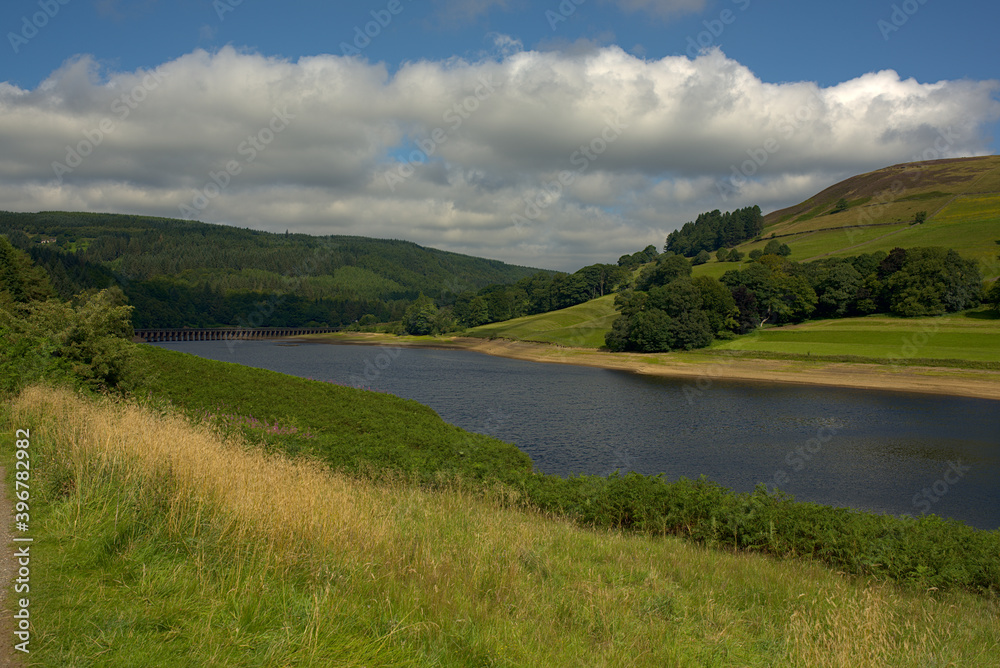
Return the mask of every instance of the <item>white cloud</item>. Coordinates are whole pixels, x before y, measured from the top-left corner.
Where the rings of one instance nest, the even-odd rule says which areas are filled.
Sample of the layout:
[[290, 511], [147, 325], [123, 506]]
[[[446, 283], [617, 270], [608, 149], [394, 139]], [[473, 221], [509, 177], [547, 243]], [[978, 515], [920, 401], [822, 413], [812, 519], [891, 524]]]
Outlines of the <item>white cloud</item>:
[[[759, 203], [766, 211], [798, 202], [843, 176], [914, 159], [989, 153], [983, 125], [999, 117], [998, 82], [950, 81], [923, 84], [885, 70], [823, 89], [810, 82], [769, 84], [717, 50], [692, 60], [680, 56], [645, 62], [611, 46], [575, 54], [523, 51], [518, 46], [500, 61], [422, 61], [406, 64], [391, 76], [383, 66], [327, 54], [292, 62], [227, 48], [213, 54], [197, 50], [150, 71], [104, 72], [86, 56], [68, 62], [33, 91], [0, 83], [0, 208], [15, 210], [62, 209], [127, 212], [180, 217], [182, 204], [196, 211], [199, 219], [267, 229], [405, 238], [427, 245], [531, 265], [570, 269], [662, 242], [665, 234], [705, 210]], [[54, 162], [69, 168], [57, 182]], [[410, 157], [426, 164], [403, 167]]]

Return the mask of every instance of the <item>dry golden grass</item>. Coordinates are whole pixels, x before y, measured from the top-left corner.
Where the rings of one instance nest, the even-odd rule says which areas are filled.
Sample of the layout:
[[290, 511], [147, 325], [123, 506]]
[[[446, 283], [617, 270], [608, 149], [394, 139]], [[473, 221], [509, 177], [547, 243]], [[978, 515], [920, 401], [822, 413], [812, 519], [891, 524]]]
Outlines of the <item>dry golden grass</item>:
[[[103, 504], [112, 523], [129, 501], [124, 491], [158, 485], [167, 533], [181, 545], [210, 533], [217, 541], [191, 549], [190, 562], [160, 577], [181, 579], [189, 566], [198, 577], [198, 599], [160, 600], [143, 563], [142, 579], [121, 589], [113, 578], [76, 573], [79, 598], [139, 599], [136, 615], [153, 615], [163, 607], [197, 605], [201, 615], [178, 609], [176, 628], [158, 633], [192, 637], [199, 657], [217, 666], [238, 663], [269, 665], [350, 665], [364, 663], [342, 639], [360, 628], [372, 643], [358, 650], [384, 652], [386, 665], [585, 665], [852, 666], [990, 665], [1000, 647], [996, 605], [960, 593], [936, 597], [848, 580], [818, 565], [723, 553], [676, 540], [590, 531], [514, 507], [501, 491], [479, 497], [457, 489], [431, 492], [404, 483], [374, 484], [331, 473], [314, 462], [267, 455], [246, 444], [225, 442], [208, 428], [130, 404], [84, 399], [62, 390], [34, 386], [11, 403], [13, 422], [32, 426], [33, 441], [51, 443], [73, 473], [75, 486], [50, 525], [68, 545], [74, 532], [68, 527]], [[275, 640], [250, 642], [256, 617], [263, 619], [291, 619]], [[65, 627], [51, 632], [93, 644], [94, 629]], [[102, 481], [111, 479], [123, 496], [97, 496]], [[232, 609], [249, 598], [257, 602], [250, 612]], [[109, 641], [116, 653], [130, 649]]]

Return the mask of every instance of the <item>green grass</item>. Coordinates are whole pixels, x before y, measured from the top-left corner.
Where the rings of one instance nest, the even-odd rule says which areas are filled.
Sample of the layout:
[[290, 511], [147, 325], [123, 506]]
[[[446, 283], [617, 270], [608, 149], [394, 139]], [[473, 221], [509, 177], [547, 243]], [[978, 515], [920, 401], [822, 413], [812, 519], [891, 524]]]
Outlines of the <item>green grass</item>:
[[610, 328], [618, 314], [614, 307], [614, 295], [607, 295], [579, 305], [547, 313], [523, 317], [473, 328], [466, 333], [470, 336], [484, 338], [505, 338], [556, 344], [575, 347], [599, 348], [604, 345], [604, 335]]
[[1000, 321], [991, 310], [980, 310], [929, 318], [896, 318], [881, 316], [815, 321], [793, 326], [766, 328], [755, 334], [730, 341], [716, 341], [711, 350], [758, 351], [833, 356], [847, 355], [873, 358], [906, 360], [911, 358], [1000, 362]]
[[[28, 391], [0, 412], [4, 426], [32, 429], [32, 661], [39, 665], [108, 666], [853, 666], [993, 665], [1000, 646], [1000, 604], [968, 593], [901, 588], [843, 576], [819, 564], [709, 549], [678, 539], [590, 529], [521, 509], [507, 492], [471, 496], [458, 487], [428, 491], [397, 482], [368, 482], [332, 474], [307, 462], [263, 453], [250, 442], [228, 442], [167, 412], [82, 398], [47, 387]], [[11, 472], [12, 447], [4, 457]]]
[[[155, 399], [199, 417], [209, 414], [233, 414], [279, 427], [278, 432], [296, 429], [293, 435], [258, 429], [242, 429], [243, 436], [264, 439], [273, 450], [314, 455], [338, 469], [353, 472], [390, 469], [419, 477], [438, 473], [475, 478], [496, 470], [531, 470], [531, 460], [514, 446], [483, 435], [469, 433], [442, 421], [432, 409], [411, 400], [328, 383], [323, 383], [230, 363], [214, 362], [153, 346], [142, 345], [138, 348], [147, 367], [152, 370], [146, 386]], [[307, 433], [312, 435], [306, 440], [298, 435]]]

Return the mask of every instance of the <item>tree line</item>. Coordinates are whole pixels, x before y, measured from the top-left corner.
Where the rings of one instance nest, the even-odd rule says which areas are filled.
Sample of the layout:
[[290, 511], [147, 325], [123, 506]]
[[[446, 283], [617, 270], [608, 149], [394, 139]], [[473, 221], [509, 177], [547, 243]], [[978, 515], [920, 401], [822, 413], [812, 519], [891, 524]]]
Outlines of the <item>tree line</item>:
[[885, 313], [906, 317], [939, 315], [976, 307], [985, 299], [1000, 308], [1000, 287], [995, 283], [987, 292], [975, 261], [962, 258], [956, 251], [938, 247], [902, 249], [801, 263], [789, 260], [781, 244], [770, 245], [764, 251], [739, 268], [728, 271], [719, 279], [703, 276], [691, 279], [692, 261], [668, 250], [642, 272], [634, 288], [621, 292], [614, 300], [621, 314], [606, 337], [606, 345], [613, 351], [657, 352], [705, 347], [717, 338], [731, 338], [767, 324], [791, 324], [814, 318], [835, 318]]
[[666, 239], [665, 250], [687, 257], [695, 257], [701, 252], [710, 254], [722, 248], [731, 248], [745, 241], [756, 238], [763, 232], [764, 220], [759, 206], [756, 205], [724, 213], [718, 210], [702, 213], [693, 221], [685, 223], [681, 228], [669, 234]]

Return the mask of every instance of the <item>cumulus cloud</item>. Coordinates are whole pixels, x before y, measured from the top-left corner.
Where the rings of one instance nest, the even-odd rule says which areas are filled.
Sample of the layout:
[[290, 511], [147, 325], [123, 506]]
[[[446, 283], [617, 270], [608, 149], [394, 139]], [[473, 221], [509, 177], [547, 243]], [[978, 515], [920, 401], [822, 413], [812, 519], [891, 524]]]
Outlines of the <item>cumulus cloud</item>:
[[613, 46], [572, 53], [509, 50], [501, 59], [470, 62], [455, 59], [407, 63], [390, 75], [383, 65], [328, 54], [291, 61], [226, 48], [214, 53], [195, 51], [148, 71], [106, 72], [88, 57], [73, 58], [32, 91], [0, 82], [0, 207], [12, 210], [60, 209], [126, 212], [197, 219], [272, 230], [403, 238], [427, 245], [526, 264], [571, 270], [663, 241], [665, 234], [705, 210], [759, 203], [766, 211], [800, 201], [841, 178], [901, 161], [988, 153], [983, 125], [1000, 116], [997, 81], [949, 81], [922, 83], [882, 70], [824, 89], [810, 82], [768, 83], [718, 50], [690, 58], [638, 59]]

